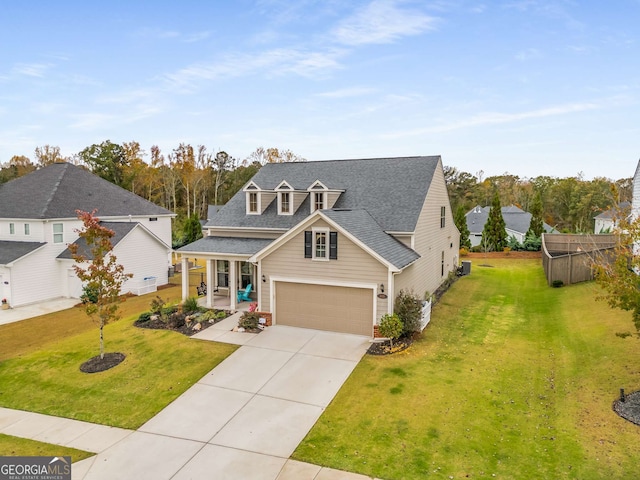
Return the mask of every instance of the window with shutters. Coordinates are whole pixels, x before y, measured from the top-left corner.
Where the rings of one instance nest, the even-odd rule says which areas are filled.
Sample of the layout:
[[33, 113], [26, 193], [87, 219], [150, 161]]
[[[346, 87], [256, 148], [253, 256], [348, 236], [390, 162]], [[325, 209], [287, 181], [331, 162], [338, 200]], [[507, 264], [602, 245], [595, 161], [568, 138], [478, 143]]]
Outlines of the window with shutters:
[[446, 208], [445, 206], [441, 206], [440, 219], [440, 224], [441, 228], [444, 228], [446, 224]]
[[311, 231], [305, 231], [305, 243], [305, 258], [310, 258], [316, 260], [320, 260], [324, 261], [329, 260], [337, 260], [338, 256], [338, 241], [337, 232], [331, 232], [326, 228], [315, 228]]

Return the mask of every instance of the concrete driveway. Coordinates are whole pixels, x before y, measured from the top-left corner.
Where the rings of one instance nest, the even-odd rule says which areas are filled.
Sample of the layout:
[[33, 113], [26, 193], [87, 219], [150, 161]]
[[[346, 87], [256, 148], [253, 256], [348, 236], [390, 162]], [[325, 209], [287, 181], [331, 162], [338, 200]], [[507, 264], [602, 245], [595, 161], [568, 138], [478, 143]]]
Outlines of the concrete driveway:
[[[238, 337], [237, 342], [245, 344], [176, 400], [138, 430], [95, 457], [74, 464], [74, 477], [88, 480], [122, 478], [151, 479], [252, 479], [269, 480], [295, 478], [301, 480], [317, 478], [319, 467], [287, 460], [328, 405], [369, 347], [369, 338], [282, 326], [273, 326], [257, 335]], [[222, 339], [212, 328], [209, 334]]]

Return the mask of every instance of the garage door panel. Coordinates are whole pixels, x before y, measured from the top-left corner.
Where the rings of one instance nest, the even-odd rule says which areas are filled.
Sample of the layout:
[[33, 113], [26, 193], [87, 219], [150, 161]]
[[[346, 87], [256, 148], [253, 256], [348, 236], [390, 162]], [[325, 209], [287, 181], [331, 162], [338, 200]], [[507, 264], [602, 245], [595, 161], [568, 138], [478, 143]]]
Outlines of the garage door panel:
[[276, 282], [275, 291], [276, 300], [275, 305], [275, 314], [277, 324], [371, 336], [373, 325], [373, 291], [370, 289], [284, 282]]

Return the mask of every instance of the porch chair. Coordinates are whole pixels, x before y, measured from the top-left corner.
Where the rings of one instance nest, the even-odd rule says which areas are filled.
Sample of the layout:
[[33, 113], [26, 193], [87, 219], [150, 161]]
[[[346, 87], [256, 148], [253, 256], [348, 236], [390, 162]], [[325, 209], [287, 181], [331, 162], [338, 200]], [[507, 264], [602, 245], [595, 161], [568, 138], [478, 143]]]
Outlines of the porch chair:
[[248, 284], [245, 290], [241, 292], [241, 290], [237, 292], [237, 301], [238, 303], [244, 301], [252, 301], [252, 300], [249, 295], [252, 289], [252, 285]]

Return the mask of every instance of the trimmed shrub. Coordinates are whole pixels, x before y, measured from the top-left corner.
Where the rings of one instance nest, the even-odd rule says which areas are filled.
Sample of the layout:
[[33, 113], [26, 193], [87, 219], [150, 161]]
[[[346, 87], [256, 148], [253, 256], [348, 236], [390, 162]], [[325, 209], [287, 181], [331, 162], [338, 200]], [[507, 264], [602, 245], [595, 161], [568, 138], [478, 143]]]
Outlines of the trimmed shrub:
[[401, 290], [395, 299], [394, 308], [394, 312], [400, 319], [403, 325], [403, 334], [408, 334], [420, 331], [422, 311], [422, 300], [412, 291]]
[[259, 324], [259, 315], [254, 312], [244, 312], [241, 317], [239, 321], [238, 326], [247, 330], [257, 329]]
[[559, 288], [563, 286], [563, 281], [561, 280], [553, 280], [552, 283], [552, 287], [555, 288]]
[[150, 312], [144, 312], [140, 314], [137, 321], [141, 323], [143, 323], [149, 321], [151, 316], [154, 315]]
[[182, 304], [182, 308], [183, 312], [197, 312], [201, 310], [201, 309], [198, 303], [198, 299], [195, 297], [188, 297], [188, 298], [184, 300]]
[[393, 346], [393, 340], [398, 338], [403, 332], [403, 324], [401, 320], [397, 314], [386, 314], [382, 316], [382, 317], [378, 326], [378, 330], [381, 335], [390, 339], [391, 346]]

